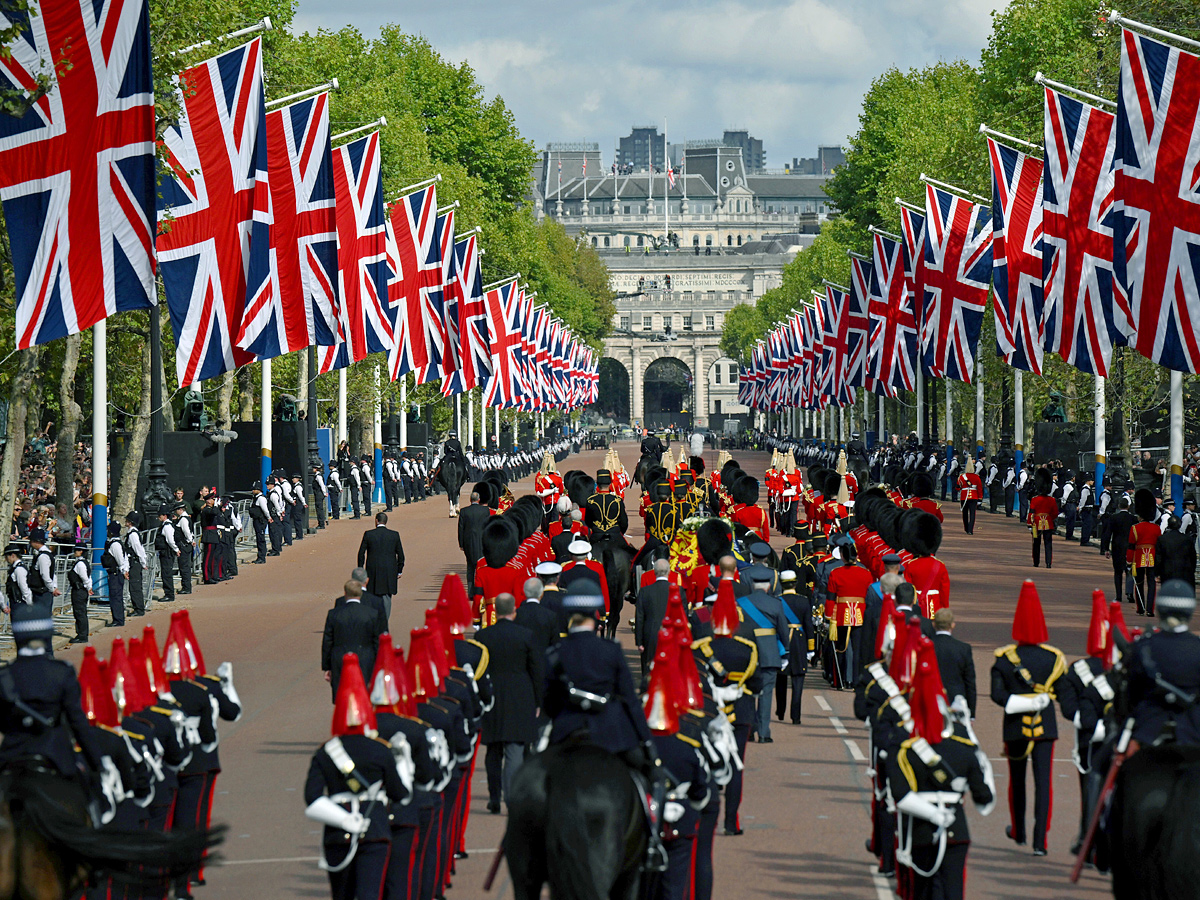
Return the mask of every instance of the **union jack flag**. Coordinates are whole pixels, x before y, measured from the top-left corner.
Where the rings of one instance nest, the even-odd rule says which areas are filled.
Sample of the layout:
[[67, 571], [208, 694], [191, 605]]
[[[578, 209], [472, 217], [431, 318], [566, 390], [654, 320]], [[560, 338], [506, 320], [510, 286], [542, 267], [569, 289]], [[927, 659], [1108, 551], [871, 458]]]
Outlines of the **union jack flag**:
[[454, 249], [454, 210], [449, 210], [436, 218], [435, 235], [441, 266], [441, 288], [427, 292], [426, 310], [431, 319], [437, 352], [425, 367], [417, 373], [416, 383], [420, 384], [448, 378], [457, 370], [459, 351], [458, 320], [458, 297], [460, 286]]
[[876, 385], [867, 370], [867, 353], [869, 345], [869, 290], [870, 272], [869, 261], [851, 257], [851, 274], [847, 310], [847, 356], [845, 378], [848, 386], [865, 388], [873, 391]]
[[448, 395], [472, 389], [481, 383], [490, 370], [489, 337], [480, 263], [477, 235], [472, 234], [454, 244], [458, 286], [456, 321], [459, 346], [459, 366], [443, 383], [443, 394]]
[[1042, 161], [990, 139], [988, 143], [992, 174], [993, 256], [993, 282], [997, 351], [1011, 366], [1040, 375], [1042, 371], [1044, 328], [1042, 270]]
[[1118, 212], [1114, 232], [1114, 261], [1119, 302], [1129, 307], [1136, 335], [1130, 337], [1141, 354], [1168, 368], [1193, 373], [1200, 371], [1200, 118], [1200, 57], [1126, 30], [1122, 31], [1121, 72], [1116, 121], [1115, 190]]
[[985, 208], [927, 183], [925, 238], [923, 264], [924, 301], [923, 312], [928, 325], [924, 353], [924, 364], [933, 377], [946, 377], [970, 383], [989, 289], [992, 259], [990, 215]]
[[1128, 319], [1128, 313], [1115, 314], [1112, 269], [1113, 247], [1113, 187], [1112, 164], [1115, 142], [1114, 115], [1047, 88], [1045, 92], [1045, 159], [1043, 183], [1043, 264], [1045, 348], [1059, 353], [1065, 361], [1084, 371], [1106, 376], [1114, 343], [1126, 342], [1115, 318]]
[[854, 393], [847, 383], [847, 364], [849, 356], [849, 293], [827, 285], [824, 304], [823, 329], [823, 361], [824, 369], [821, 374], [821, 393], [837, 406], [844, 406], [854, 401]]
[[912, 299], [904, 278], [901, 242], [875, 232], [873, 236], [873, 253], [870, 289], [871, 343], [869, 368], [885, 396], [896, 397], [899, 389], [915, 390], [917, 359], [917, 323], [910, 304]]
[[372, 133], [334, 150], [334, 180], [338, 250], [339, 331], [342, 340], [335, 346], [322, 348], [320, 372], [342, 368], [375, 352], [387, 352], [393, 348], [395, 312], [388, 301], [387, 288], [390, 275], [387, 252], [386, 216], [381, 178], [379, 132]]
[[160, 183], [158, 257], [176, 345], [177, 376], [181, 385], [210, 378], [251, 361], [253, 357], [235, 345], [246, 302], [248, 281], [257, 286], [269, 284], [270, 252], [268, 227], [255, 210], [266, 210], [266, 138], [261, 41], [257, 39], [184, 71], [176, 80], [181, 112], [179, 124], [167, 130], [162, 140], [168, 170]]
[[155, 304], [152, 213], [154, 206], [154, 111], [147, 5], [145, 1], [59, 2], [34, 3], [30, 13], [16, 12], [9, 3], [0, 14], [0, 30], [21, 23], [26, 30], [0, 53], [0, 86], [32, 92], [39, 74], [49, 75], [50, 87], [20, 119], [0, 113], [0, 184], [16, 284], [16, 346], [23, 349], [83, 330], [118, 311], [145, 308]]
[[909, 304], [920, 330], [918, 336], [920, 346], [924, 348], [926, 337], [924, 332], [925, 320], [923, 315], [924, 297], [924, 252], [926, 221], [925, 214], [901, 205], [900, 211], [903, 271], [905, 285], [909, 299]]
[[315, 345], [332, 346], [339, 341], [337, 225], [327, 92], [267, 113], [266, 122], [268, 210], [271, 253], [270, 281], [248, 299], [237, 341], [238, 346], [264, 360]]
[[440, 243], [437, 239], [437, 208], [436, 185], [430, 185], [398, 199], [391, 208], [390, 216], [395, 246], [393, 267], [395, 275], [389, 285], [389, 303], [399, 307], [396, 322], [394, 347], [390, 359], [391, 379], [395, 380], [405, 373], [426, 370], [437, 362], [445, 342], [444, 321], [441, 317], [440, 300], [443, 273]]
[[490, 374], [484, 388], [484, 404], [490, 406], [510, 406], [525, 388], [520, 368], [520, 331], [517, 319], [518, 293], [515, 280], [485, 292], [485, 302], [487, 313], [491, 355]]

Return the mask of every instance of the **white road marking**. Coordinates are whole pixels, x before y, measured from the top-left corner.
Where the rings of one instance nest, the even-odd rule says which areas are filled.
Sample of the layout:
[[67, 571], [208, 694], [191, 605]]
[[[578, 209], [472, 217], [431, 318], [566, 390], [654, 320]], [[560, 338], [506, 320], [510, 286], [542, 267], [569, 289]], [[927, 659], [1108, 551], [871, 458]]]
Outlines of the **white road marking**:
[[859, 748], [856, 742], [853, 740], [847, 738], [843, 740], [849, 749], [853, 759], [858, 762], [865, 762], [867, 758]]
[[871, 876], [876, 893], [877, 900], [895, 900], [889, 879], [878, 872], [876, 865], [870, 865]]
[[830, 705], [822, 695], [818, 694], [815, 697], [816, 702], [823, 711], [828, 712], [832, 711], [832, 707]]
[[[241, 860], [222, 859], [216, 862], [215, 866], [253, 865], [260, 864], [301, 863], [315, 863], [319, 861], [319, 856], [308, 856], [304, 857], [266, 858]], [[491, 854], [495, 853], [496, 848], [467, 849], [468, 854]]]
[[847, 730], [839, 718], [834, 716], [830, 716], [829, 720], [838, 734], [843, 735], [849, 734]]

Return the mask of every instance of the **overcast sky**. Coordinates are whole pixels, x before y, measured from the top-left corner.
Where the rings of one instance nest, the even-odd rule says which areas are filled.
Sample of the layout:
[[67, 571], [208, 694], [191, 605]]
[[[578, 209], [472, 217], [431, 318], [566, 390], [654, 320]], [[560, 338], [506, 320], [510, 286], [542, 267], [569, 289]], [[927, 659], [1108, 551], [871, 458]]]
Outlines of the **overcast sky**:
[[383, 23], [395, 22], [407, 31], [424, 35], [447, 59], [470, 62], [489, 96], [500, 94], [514, 113], [519, 130], [540, 149], [549, 141], [596, 141], [608, 166], [616, 140], [636, 124], [667, 124], [669, 141], [718, 137], [725, 128], [744, 128], [765, 142], [768, 167], [781, 167], [795, 157], [813, 156], [818, 144], [841, 144], [856, 128], [862, 95], [874, 78], [891, 65], [907, 68], [960, 57], [975, 63], [990, 31], [991, 10], [1005, 6], [1008, 0], [704, 0], [656, 2], [566, 2], [447, 0], [300, 0], [295, 30], [336, 29], [350, 25], [373, 37]]

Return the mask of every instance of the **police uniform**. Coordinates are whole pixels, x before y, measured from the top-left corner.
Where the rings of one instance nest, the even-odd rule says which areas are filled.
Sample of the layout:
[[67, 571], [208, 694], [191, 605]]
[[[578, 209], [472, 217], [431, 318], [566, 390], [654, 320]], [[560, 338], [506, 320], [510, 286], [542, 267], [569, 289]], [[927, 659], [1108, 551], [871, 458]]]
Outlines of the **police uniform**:
[[195, 535], [186, 505], [181, 504], [176, 507], [181, 514], [175, 523], [175, 539], [179, 550], [180, 594], [190, 594], [192, 590], [192, 581], [194, 562]]
[[269, 502], [266, 496], [261, 491], [259, 482], [255, 482], [253, 499], [249, 511], [255, 535], [256, 547], [256, 556], [255, 563], [260, 564], [265, 563], [267, 554], [267, 532], [270, 519]]
[[75, 623], [76, 634], [70, 643], [86, 643], [89, 635], [88, 600], [91, 587], [91, 572], [89, 563], [86, 557], [91, 548], [85, 544], [77, 544], [75, 550], [83, 550], [84, 555], [77, 557], [68, 571], [68, 582], [70, 589], [72, 611]]
[[101, 562], [108, 576], [108, 595], [110, 612], [113, 625], [122, 626], [125, 621], [124, 588], [125, 584], [125, 576], [128, 570], [128, 562], [125, 552], [125, 546], [119, 535], [119, 524], [110, 522], [105, 548], [101, 556]]
[[312, 471], [314, 503], [318, 529], [325, 529], [327, 521], [327, 504], [329, 500], [329, 491], [323, 475], [323, 468], [319, 466], [314, 466]]
[[342, 494], [342, 476], [334, 461], [331, 460], [329, 464], [328, 491], [330, 510], [333, 519], [340, 519], [342, 508], [341, 498]]
[[286, 515], [286, 506], [281, 485], [272, 475], [268, 480], [268, 499], [271, 511], [271, 516], [268, 520], [268, 529], [271, 545], [270, 556], [280, 556], [283, 546], [283, 521]]
[[127, 517], [128, 527], [124, 547], [128, 564], [128, 580], [130, 600], [132, 607], [132, 615], [140, 616], [145, 614], [146, 602], [144, 583], [144, 574], [147, 564], [146, 556], [139, 529], [141, 515], [131, 514]]

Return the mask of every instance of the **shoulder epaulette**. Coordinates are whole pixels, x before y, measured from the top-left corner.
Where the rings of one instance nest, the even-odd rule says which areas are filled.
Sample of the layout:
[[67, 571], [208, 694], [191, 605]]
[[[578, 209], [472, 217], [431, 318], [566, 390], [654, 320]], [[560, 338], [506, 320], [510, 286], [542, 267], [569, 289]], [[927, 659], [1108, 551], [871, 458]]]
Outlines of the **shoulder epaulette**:
[[490, 655], [486, 646], [474, 639], [463, 639], [467, 642], [479, 648], [481, 652], [480, 660], [477, 667], [474, 672], [474, 677], [476, 681], [480, 680], [486, 671], [490, 660]]
[[681, 733], [677, 733], [676, 736], [679, 740], [692, 747], [699, 749], [701, 745], [699, 741], [686, 736]]
[[1014, 643], [997, 648], [994, 652], [994, 655], [998, 658], [1006, 656], [1010, 650], [1014, 649], [1017, 645]]

